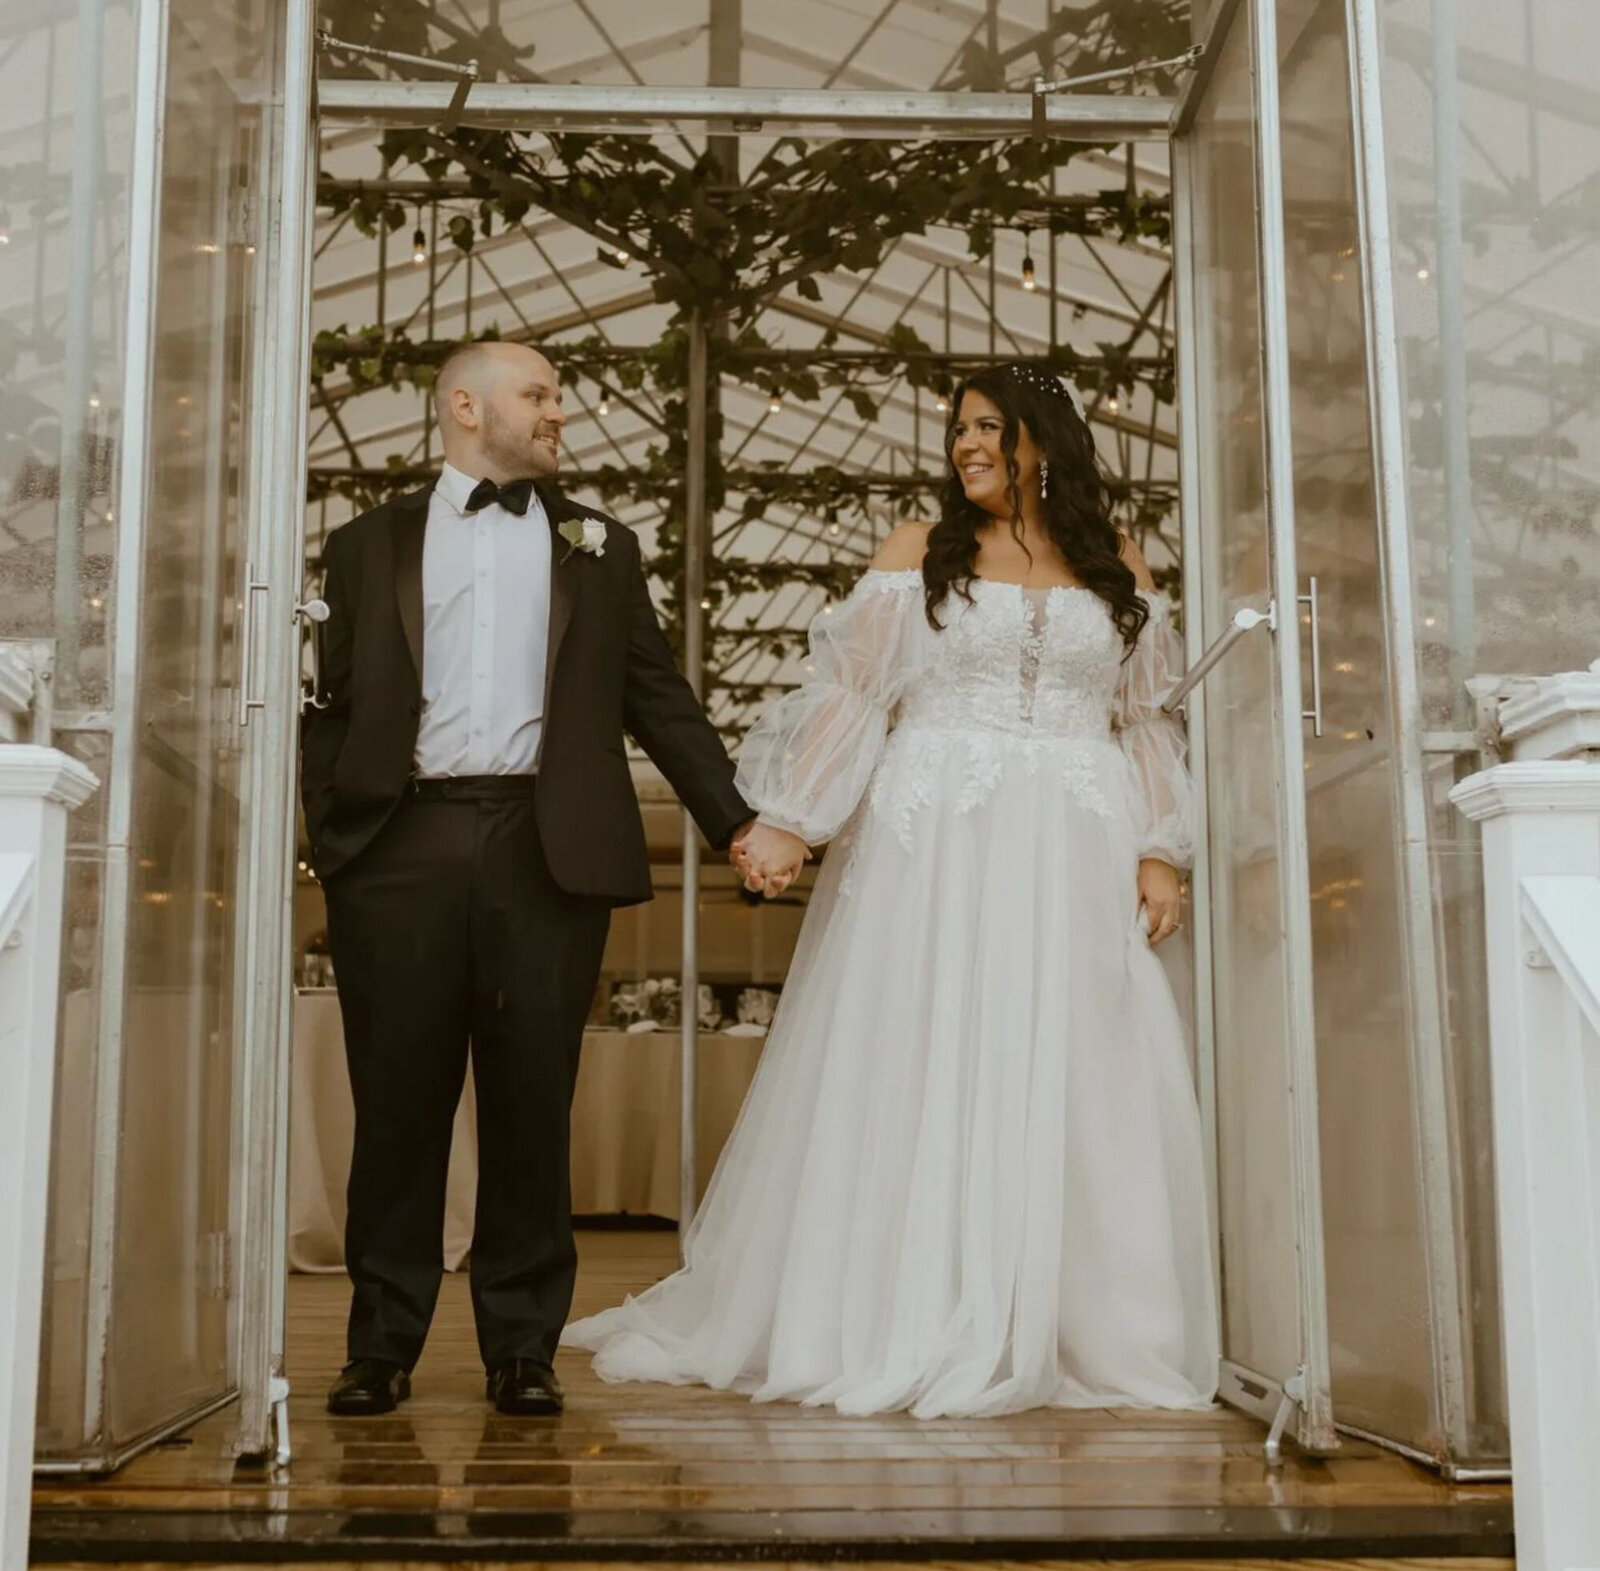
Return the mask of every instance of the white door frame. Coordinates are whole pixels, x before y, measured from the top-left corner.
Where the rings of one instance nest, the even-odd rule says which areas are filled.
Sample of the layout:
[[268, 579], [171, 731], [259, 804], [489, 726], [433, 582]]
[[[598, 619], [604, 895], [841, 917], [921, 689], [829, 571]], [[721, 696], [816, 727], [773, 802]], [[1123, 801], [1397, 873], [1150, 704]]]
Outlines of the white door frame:
[[241, 637], [254, 642], [246, 668], [260, 674], [244, 695], [241, 722], [259, 731], [250, 754], [249, 800], [256, 805], [241, 880], [241, 1090], [235, 1101], [236, 1359], [240, 1398], [235, 1445], [241, 1455], [274, 1452], [287, 1461], [287, 1384], [284, 1373], [289, 1065], [292, 1024], [292, 959], [300, 673], [299, 605], [303, 589], [312, 249], [317, 158], [314, 0], [287, 0], [280, 46], [280, 90], [272, 136], [267, 225], [257, 252], [263, 291], [256, 338], [262, 429], [252, 462], [250, 549], [258, 593], [246, 586]]

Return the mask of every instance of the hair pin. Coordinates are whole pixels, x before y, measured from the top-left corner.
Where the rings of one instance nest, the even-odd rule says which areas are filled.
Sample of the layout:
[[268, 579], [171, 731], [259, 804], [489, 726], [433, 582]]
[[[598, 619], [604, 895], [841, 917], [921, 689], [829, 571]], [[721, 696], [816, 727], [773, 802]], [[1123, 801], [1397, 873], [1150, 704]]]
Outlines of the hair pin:
[[1056, 375], [1030, 364], [1017, 362], [1009, 365], [1007, 369], [1013, 380], [1046, 394], [1064, 399], [1077, 412], [1078, 405], [1069, 389]]

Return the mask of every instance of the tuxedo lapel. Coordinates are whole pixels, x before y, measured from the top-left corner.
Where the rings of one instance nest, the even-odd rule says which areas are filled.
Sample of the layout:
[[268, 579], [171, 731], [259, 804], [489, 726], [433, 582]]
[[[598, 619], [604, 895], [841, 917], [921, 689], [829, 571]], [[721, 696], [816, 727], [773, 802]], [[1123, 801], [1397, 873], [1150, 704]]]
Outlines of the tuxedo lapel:
[[549, 712], [552, 688], [559, 652], [572, 618], [578, 596], [578, 575], [572, 558], [576, 555], [558, 532], [560, 522], [582, 512], [554, 489], [540, 484], [536, 489], [548, 519], [551, 547], [550, 603], [544, 702], [546, 716]]
[[431, 486], [402, 496], [394, 503], [393, 546], [395, 590], [399, 615], [407, 646], [420, 684], [423, 670], [423, 638], [424, 616], [423, 587], [423, 552]]

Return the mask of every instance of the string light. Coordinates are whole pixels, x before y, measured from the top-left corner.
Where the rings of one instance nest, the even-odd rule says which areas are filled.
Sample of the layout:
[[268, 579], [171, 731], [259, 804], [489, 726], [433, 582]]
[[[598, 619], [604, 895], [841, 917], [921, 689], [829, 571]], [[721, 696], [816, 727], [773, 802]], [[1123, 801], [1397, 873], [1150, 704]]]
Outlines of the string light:
[[1021, 266], [1021, 286], [1025, 291], [1034, 292], [1037, 287], [1035, 267], [1031, 254], [1030, 244], [1031, 228], [1022, 229], [1024, 248], [1024, 254]]

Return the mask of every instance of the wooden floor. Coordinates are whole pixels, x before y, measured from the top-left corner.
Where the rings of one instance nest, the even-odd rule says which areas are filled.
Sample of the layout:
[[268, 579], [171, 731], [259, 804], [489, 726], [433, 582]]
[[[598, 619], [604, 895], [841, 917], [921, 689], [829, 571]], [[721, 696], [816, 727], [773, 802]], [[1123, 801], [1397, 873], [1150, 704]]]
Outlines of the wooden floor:
[[[560, 1420], [504, 1419], [485, 1403], [464, 1277], [449, 1276], [412, 1399], [393, 1417], [340, 1421], [323, 1411], [324, 1390], [342, 1362], [345, 1279], [300, 1276], [290, 1280], [291, 1467], [283, 1473], [237, 1465], [229, 1453], [230, 1415], [224, 1411], [102, 1481], [43, 1480], [35, 1493], [35, 1563], [105, 1562], [119, 1544], [123, 1564], [170, 1563], [180, 1542], [190, 1564], [207, 1541], [238, 1545], [237, 1559], [336, 1565], [343, 1554], [366, 1561], [496, 1564], [561, 1560], [832, 1559], [916, 1560], [1113, 1559], [1128, 1567], [1145, 1558], [1171, 1568], [1196, 1555], [1210, 1565], [1335, 1558], [1396, 1565], [1417, 1556], [1473, 1567], [1509, 1566], [1509, 1488], [1448, 1485], [1418, 1466], [1359, 1441], [1329, 1461], [1289, 1456], [1277, 1471], [1263, 1464], [1261, 1426], [1239, 1415], [1045, 1411], [994, 1420], [921, 1422], [899, 1415], [856, 1420], [689, 1388], [606, 1386], [590, 1375], [584, 1355], [562, 1355], [569, 1410]], [[647, 1284], [674, 1264], [673, 1233], [585, 1232], [577, 1312], [589, 1312]]]

